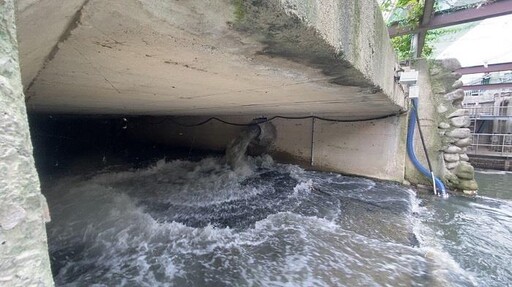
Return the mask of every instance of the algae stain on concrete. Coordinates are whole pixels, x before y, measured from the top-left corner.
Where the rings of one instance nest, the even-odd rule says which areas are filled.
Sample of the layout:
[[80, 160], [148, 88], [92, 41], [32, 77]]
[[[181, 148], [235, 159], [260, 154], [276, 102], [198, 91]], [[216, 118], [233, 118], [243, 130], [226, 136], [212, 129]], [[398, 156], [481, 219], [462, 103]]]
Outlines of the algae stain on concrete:
[[246, 13], [244, 2], [246, 2], [243, 0], [233, 0], [232, 3], [232, 4], [234, 7], [234, 14], [235, 22], [238, 23], [242, 22], [245, 17]]
[[352, 39], [354, 49], [352, 55], [353, 53], [354, 60], [356, 63], [360, 60], [360, 56], [359, 52], [360, 48], [359, 45], [360, 37], [359, 33], [360, 29], [360, 19], [361, 19], [359, 2], [358, 1], [354, 1], [354, 11], [355, 19], [354, 23], [353, 23], [355, 27]]
[[[273, 58], [281, 58], [319, 70], [327, 77], [330, 84], [362, 87], [365, 92], [372, 93], [380, 92], [380, 88], [373, 85], [361, 72], [354, 68], [352, 64], [345, 60], [345, 55], [327, 42], [316, 29], [307, 25], [308, 19], [302, 19], [291, 13], [287, 13], [279, 1], [262, 1], [256, 0], [252, 1], [232, 0], [232, 4], [234, 8], [234, 23], [231, 27], [246, 37], [252, 38], [264, 45], [263, 49], [255, 54]], [[291, 6], [286, 9], [292, 9], [295, 7]], [[360, 9], [356, 3], [356, 10]]]

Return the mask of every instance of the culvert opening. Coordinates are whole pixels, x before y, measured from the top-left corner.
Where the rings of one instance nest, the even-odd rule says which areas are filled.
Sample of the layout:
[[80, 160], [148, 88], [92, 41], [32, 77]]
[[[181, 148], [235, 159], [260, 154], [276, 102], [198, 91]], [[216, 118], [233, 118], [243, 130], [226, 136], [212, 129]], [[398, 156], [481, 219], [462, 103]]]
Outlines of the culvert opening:
[[[243, 168], [230, 166], [224, 151], [231, 141], [245, 144], [261, 136], [261, 128], [226, 126], [180, 127], [160, 124], [168, 118], [34, 115], [30, 117], [36, 162], [41, 178], [42, 190], [48, 201], [52, 218], [47, 228], [53, 275], [57, 285], [70, 285], [204, 286], [293, 284], [335, 285], [341, 282], [346, 286], [427, 282], [433, 267], [422, 250], [414, 247], [418, 243], [412, 232], [411, 220], [415, 206], [413, 193], [398, 184], [331, 173], [310, 171], [295, 165], [277, 163], [269, 154], [252, 150], [244, 159]], [[203, 119], [190, 118], [189, 123], [196, 123]], [[392, 268], [375, 269], [375, 264]]]

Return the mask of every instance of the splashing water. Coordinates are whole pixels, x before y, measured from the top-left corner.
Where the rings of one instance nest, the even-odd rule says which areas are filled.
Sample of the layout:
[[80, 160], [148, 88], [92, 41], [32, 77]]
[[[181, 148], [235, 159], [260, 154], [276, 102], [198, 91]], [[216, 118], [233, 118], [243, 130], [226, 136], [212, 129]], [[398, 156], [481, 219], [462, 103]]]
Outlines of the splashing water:
[[233, 170], [220, 158], [206, 158], [198, 162], [176, 160], [170, 162], [160, 161], [150, 168], [118, 172], [104, 172], [93, 175], [63, 178], [45, 190], [54, 216], [48, 230], [52, 265], [57, 285], [86, 286], [97, 284], [101, 286], [413, 286], [468, 286], [475, 285], [473, 277], [458, 266], [445, 251], [423, 244], [424, 236], [418, 242], [414, 233], [419, 225], [415, 214], [419, 208], [413, 192], [396, 184], [326, 173], [306, 171], [293, 165], [275, 164], [269, 156], [247, 158], [248, 171], [243, 176]]
[[252, 140], [258, 137], [261, 131], [258, 126], [254, 125], [255, 126], [250, 126], [243, 130], [241, 132], [238, 137], [237, 137], [230, 143], [226, 149], [226, 155], [225, 155], [227, 163], [235, 170], [243, 172], [250, 172], [250, 168], [247, 161], [246, 156], [247, 149]]

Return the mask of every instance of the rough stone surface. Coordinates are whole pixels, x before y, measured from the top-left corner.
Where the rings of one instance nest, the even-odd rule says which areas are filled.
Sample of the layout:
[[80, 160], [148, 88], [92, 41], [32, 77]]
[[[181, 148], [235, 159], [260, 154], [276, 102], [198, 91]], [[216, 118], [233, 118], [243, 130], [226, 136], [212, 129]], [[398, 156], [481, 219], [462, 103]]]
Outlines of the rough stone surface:
[[463, 86], [463, 82], [461, 80], [457, 80], [452, 86], [453, 89], [458, 89], [462, 87]]
[[454, 144], [459, 147], [464, 148], [471, 145], [472, 141], [472, 140], [469, 136], [468, 138], [464, 138], [456, 141]]
[[[457, 73], [453, 73], [450, 66], [447, 70], [442, 61], [433, 61], [430, 63], [431, 81], [432, 90], [437, 99], [442, 99], [445, 94], [454, 90], [452, 87], [455, 81], [459, 79], [461, 75]], [[457, 61], [455, 58], [453, 61]]]
[[0, 206], [0, 228], [6, 230], [10, 230], [12, 229], [25, 220], [26, 216], [26, 212], [23, 208], [18, 205], [8, 204], [4, 204], [6, 205]]
[[[458, 139], [456, 138], [451, 137], [447, 136], [443, 137], [442, 139], [442, 143], [445, 144], [452, 144], [458, 141]], [[446, 135], [446, 133], [444, 134]]]
[[450, 137], [461, 139], [467, 138], [471, 136], [471, 133], [470, 129], [466, 128], [457, 128], [448, 132], [446, 135]]
[[457, 109], [462, 109], [463, 107], [462, 105], [463, 99], [458, 99], [460, 100], [456, 100], [452, 102], [452, 106]]
[[451, 154], [457, 154], [461, 152], [463, 150], [460, 147], [452, 145], [449, 146], [444, 149], [445, 154], [446, 153]]
[[455, 175], [461, 179], [467, 180], [471, 180], [474, 179], [474, 168], [469, 163], [465, 161], [461, 161], [459, 165], [456, 167], [455, 171]]
[[467, 195], [471, 195], [472, 196], [477, 194], [477, 190], [463, 190], [463, 193]]
[[440, 114], [444, 113], [448, 111], [448, 109], [445, 105], [441, 104], [437, 107], [437, 112]]
[[445, 169], [443, 173], [444, 175], [443, 177], [450, 187], [454, 187], [458, 185], [460, 181], [458, 177], [449, 170], [447, 169]]
[[441, 129], [446, 129], [450, 128], [450, 124], [449, 124], [445, 122], [441, 122], [438, 127]]
[[458, 162], [459, 160], [459, 154], [457, 153], [445, 153], [444, 156], [445, 161], [448, 162]]
[[445, 95], [445, 99], [449, 101], [453, 101], [460, 100], [464, 98], [464, 91], [462, 89], [458, 89]]
[[446, 162], [445, 164], [447, 169], [450, 170], [455, 169], [459, 164], [459, 162], [457, 161], [455, 162]]
[[[457, 80], [461, 78], [462, 76], [462, 74], [456, 72], [452, 72], [454, 73], [451, 73], [452, 78], [456, 79]], [[452, 86], [453, 88], [453, 85]]]
[[43, 203], [40, 194], [38, 177], [35, 168], [33, 157], [24, 98], [19, 67], [14, 13], [15, 9], [15, 0], [0, 0], [0, 7], [0, 175], [0, 251], [0, 286], [53, 286], [48, 254], [45, 225], [43, 215]]
[[460, 62], [456, 59], [452, 58], [447, 58], [449, 59], [445, 59], [441, 60], [442, 64], [443, 67], [447, 70], [451, 72], [453, 72], [460, 68], [461, 68], [461, 66]]
[[463, 127], [469, 127], [470, 125], [470, 120], [469, 116], [461, 116], [459, 117], [454, 117], [450, 119], [450, 121], [451, 125], [458, 128]]
[[464, 191], [474, 191], [478, 190], [478, 185], [476, 181], [474, 180], [463, 180], [461, 179], [459, 183], [458, 188]]
[[443, 178], [448, 187], [466, 192], [474, 193], [477, 187], [475, 182], [466, 182], [461, 186], [461, 180], [468, 180], [473, 178], [472, 168], [466, 153], [467, 148], [471, 143], [471, 131], [467, 128], [470, 124], [470, 119], [466, 110], [462, 109], [462, 102], [464, 99], [464, 93], [462, 89], [463, 82], [459, 80], [462, 75], [454, 71], [461, 66], [456, 59], [451, 59], [440, 61], [433, 61], [431, 64], [431, 79], [434, 96], [437, 100], [437, 123], [443, 146], [444, 147], [438, 150], [445, 152], [443, 154], [444, 167]]
[[465, 111], [467, 110], [462, 109], [458, 109], [448, 115], [447, 118], [451, 118], [465, 116], [467, 112]]

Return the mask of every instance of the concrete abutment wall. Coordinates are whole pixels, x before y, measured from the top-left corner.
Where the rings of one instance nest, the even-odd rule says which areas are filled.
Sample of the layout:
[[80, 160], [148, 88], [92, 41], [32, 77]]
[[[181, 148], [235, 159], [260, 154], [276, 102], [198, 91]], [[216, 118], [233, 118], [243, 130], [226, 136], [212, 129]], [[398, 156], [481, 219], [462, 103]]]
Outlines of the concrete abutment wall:
[[20, 72], [14, 15], [15, 9], [15, 0], [0, 0], [0, 175], [0, 286], [49, 286], [53, 285], [47, 246], [45, 224], [49, 217], [46, 201], [40, 192], [39, 182], [34, 163]]
[[[314, 114], [334, 118], [370, 118], [398, 112], [406, 106], [403, 95], [393, 80], [396, 59], [391, 49], [385, 26], [375, 1], [270, 1], [264, 8], [273, 13], [255, 13], [262, 7], [246, 7], [245, 21], [233, 24], [232, 1], [209, 2], [206, 10], [202, 1], [176, 1], [168, 7], [160, 7], [157, 1], [82, 1], [18, 1], [20, 34], [16, 35], [14, 0], [0, 0], [0, 100], [0, 167], [1, 177], [0, 236], [0, 286], [52, 286], [44, 220], [50, 220], [44, 197], [40, 194], [38, 177], [35, 170], [25, 105], [25, 99], [34, 112], [88, 114], [129, 115], [126, 131], [132, 140], [184, 148], [222, 151], [240, 132], [240, 128], [213, 121], [200, 127], [185, 128], [167, 121], [163, 117], [143, 118], [135, 115], [196, 115], [177, 119], [186, 125], [205, 119], [197, 115], [214, 114], [233, 122], [248, 123], [254, 118], [251, 114]], [[341, 123], [310, 119], [294, 120], [276, 119], [277, 140], [268, 152], [278, 161], [299, 164], [306, 168], [345, 173], [401, 182], [404, 178], [406, 117], [399, 116], [371, 121]], [[189, 4], [209, 17], [195, 17], [199, 13], [188, 13]], [[20, 74], [18, 51], [23, 55], [23, 75]], [[181, 17], [167, 17], [177, 11], [185, 11]], [[23, 96], [22, 76], [25, 82], [28, 99]], [[179, 18], [184, 23], [168, 23], [161, 19], [174, 20]], [[253, 32], [245, 28], [252, 26], [260, 28]], [[18, 50], [16, 36], [22, 45]], [[55, 131], [59, 137], [63, 131]]]
[[[424, 60], [417, 60], [413, 65], [419, 72], [418, 86], [420, 91], [419, 100], [419, 117], [433, 171], [445, 184], [448, 189], [460, 191], [469, 194], [475, 194], [478, 186], [474, 178], [474, 170], [469, 161], [466, 151], [471, 142], [469, 126], [469, 118], [461, 105], [464, 95], [463, 91], [459, 89], [463, 83], [458, 80], [461, 75], [454, 72], [460, 65], [456, 59], [447, 59], [445, 60], [428, 62]], [[431, 185], [430, 179], [422, 175], [413, 165], [411, 161], [407, 159], [405, 178], [413, 184], [420, 184]], [[427, 162], [418, 131], [417, 126], [414, 144], [417, 157], [424, 166], [428, 167]]]
[[[304, 167], [317, 170], [332, 171], [402, 182], [404, 177], [405, 135], [406, 116], [394, 116], [385, 119], [348, 123], [330, 122], [311, 118], [298, 120], [286, 119], [278, 119], [271, 121], [277, 131], [277, 137], [275, 142], [268, 152], [278, 161], [299, 164]], [[223, 151], [230, 141], [238, 135], [242, 128], [228, 125], [213, 120], [201, 126], [195, 127], [186, 127], [178, 125], [169, 120], [155, 119], [135, 119], [129, 123], [132, 137], [138, 140], [144, 140], [164, 145], [194, 149], [201, 149]], [[175, 121], [185, 125], [189, 125], [203, 121], [205, 117], [189, 117], [175, 119]], [[249, 123], [254, 117], [245, 116], [241, 117], [220, 117], [224, 120], [237, 123]]]

